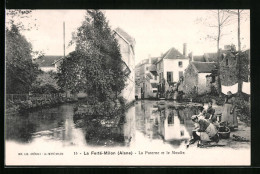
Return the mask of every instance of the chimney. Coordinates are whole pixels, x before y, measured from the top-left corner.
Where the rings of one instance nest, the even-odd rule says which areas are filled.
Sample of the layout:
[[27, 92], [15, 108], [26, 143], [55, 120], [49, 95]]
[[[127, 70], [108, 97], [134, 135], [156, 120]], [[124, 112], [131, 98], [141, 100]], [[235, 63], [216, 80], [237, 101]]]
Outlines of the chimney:
[[186, 58], [187, 54], [187, 43], [184, 43], [183, 46], [183, 54]]
[[190, 52], [189, 55], [189, 59], [190, 61], [194, 61], [193, 56], [193, 52]]
[[151, 54], [148, 54], [148, 63], [151, 63]]

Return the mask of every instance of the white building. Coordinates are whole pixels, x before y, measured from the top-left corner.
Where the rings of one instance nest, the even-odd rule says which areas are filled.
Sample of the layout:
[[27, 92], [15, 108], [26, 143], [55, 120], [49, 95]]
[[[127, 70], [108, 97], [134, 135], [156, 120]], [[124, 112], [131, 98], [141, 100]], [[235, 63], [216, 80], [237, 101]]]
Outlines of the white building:
[[135, 50], [134, 52], [135, 44], [135, 39], [128, 34], [123, 30], [120, 28], [116, 28], [114, 31], [115, 37], [117, 40], [120, 47], [121, 57], [122, 55], [122, 60], [126, 66], [126, 67], [130, 72], [126, 84], [126, 86], [120, 95], [122, 95], [127, 101], [129, 103], [135, 100]]
[[144, 64], [143, 71], [142, 85], [143, 98], [157, 98], [157, 94], [158, 90], [157, 85], [158, 87], [159, 81], [158, 75], [157, 73], [155, 64], [158, 60], [158, 58], [156, 57], [152, 58], [149, 58], [147, 64]]
[[161, 58], [156, 64], [157, 74], [158, 72], [159, 78], [159, 89], [160, 93], [164, 93], [174, 82], [179, 82], [180, 77], [183, 77], [184, 75], [185, 70], [189, 64], [189, 59], [186, 54], [186, 44], [184, 44], [183, 54], [180, 53], [177, 49], [173, 48], [169, 49]]
[[45, 72], [51, 72], [49, 71], [57, 72], [58, 68], [59, 64], [58, 66], [59, 60], [60, 60], [64, 57], [62, 56], [55, 56], [51, 55], [48, 55], [44, 56], [40, 57], [42, 58], [37, 58], [35, 61], [39, 66], [40, 69]]

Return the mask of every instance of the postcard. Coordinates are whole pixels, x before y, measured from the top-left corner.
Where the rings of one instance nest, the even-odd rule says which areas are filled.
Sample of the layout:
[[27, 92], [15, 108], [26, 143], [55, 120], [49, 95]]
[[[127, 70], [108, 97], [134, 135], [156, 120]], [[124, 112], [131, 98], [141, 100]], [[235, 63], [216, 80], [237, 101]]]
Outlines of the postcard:
[[5, 166], [12, 166], [242, 166], [251, 166], [251, 161], [250, 58], [250, 10], [246, 9], [230, 10], [226, 9], [198, 10], [102, 10], [95, 9], [79, 10], [54, 10], [6, 9], [5, 46], [6, 51], [5, 58], [6, 75], [5, 89]]

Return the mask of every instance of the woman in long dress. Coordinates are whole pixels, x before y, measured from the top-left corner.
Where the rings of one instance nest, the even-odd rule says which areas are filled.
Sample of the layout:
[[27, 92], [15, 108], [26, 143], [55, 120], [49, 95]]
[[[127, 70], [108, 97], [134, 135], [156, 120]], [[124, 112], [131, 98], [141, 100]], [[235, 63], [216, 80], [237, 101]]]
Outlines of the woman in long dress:
[[227, 94], [223, 108], [222, 117], [221, 122], [225, 122], [228, 127], [232, 129], [237, 128], [238, 128], [238, 124], [237, 115], [235, 109], [235, 102], [234, 104], [235, 99], [230, 91]]
[[190, 144], [192, 144], [196, 142], [197, 140], [208, 141], [213, 141], [217, 143], [219, 142], [219, 140], [218, 131], [214, 125], [207, 120], [203, 118], [200, 117], [200, 119], [197, 115], [193, 115], [191, 118], [194, 123], [196, 123], [195, 126], [195, 130], [192, 131], [192, 134], [193, 138], [194, 139], [190, 140]]

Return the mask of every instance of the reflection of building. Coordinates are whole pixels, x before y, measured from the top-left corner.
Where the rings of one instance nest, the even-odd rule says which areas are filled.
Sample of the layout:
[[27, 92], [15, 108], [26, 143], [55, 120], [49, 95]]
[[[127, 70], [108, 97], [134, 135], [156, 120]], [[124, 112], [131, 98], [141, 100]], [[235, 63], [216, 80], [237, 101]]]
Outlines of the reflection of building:
[[184, 120], [180, 120], [179, 115], [178, 117], [177, 112], [174, 112], [174, 110], [165, 109], [165, 117], [161, 120], [160, 127], [160, 133], [164, 138], [166, 141], [179, 140], [186, 140], [190, 138], [189, 132], [187, 130], [184, 124]]
[[131, 102], [134, 101], [135, 97], [135, 49], [135, 39], [132, 37], [130, 35], [120, 28], [116, 28], [114, 31], [115, 38], [116, 38], [120, 47], [121, 57], [122, 55], [122, 60], [130, 71], [126, 84], [127, 84], [125, 88], [123, 90], [121, 94], [127, 101], [127, 102]]

